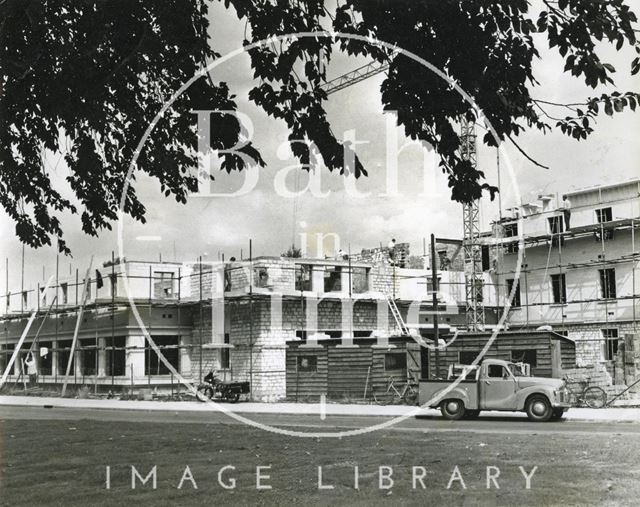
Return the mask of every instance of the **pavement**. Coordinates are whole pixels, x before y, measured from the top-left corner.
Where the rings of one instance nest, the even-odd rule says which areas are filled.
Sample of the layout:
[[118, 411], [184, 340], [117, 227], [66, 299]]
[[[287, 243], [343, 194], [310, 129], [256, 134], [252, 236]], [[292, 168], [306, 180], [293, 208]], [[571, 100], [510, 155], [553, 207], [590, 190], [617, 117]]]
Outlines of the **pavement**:
[[[410, 416], [437, 416], [440, 411], [433, 409], [423, 409], [414, 406], [396, 405], [379, 405], [322, 403], [270, 403], [240, 402], [235, 404], [191, 401], [146, 401], [126, 400], [57, 398], [28, 396], [0, 396], [0, 410], [3, 406], [12, 407], [32, 407], [119, 410], [188, 412], [231, 412], [241, 414], [277, 414], [335, 416], [364, 416], [387, 417]], [[565, 420], [587, 422], [609, 422], [640, 423], [640, 408], [623, 408], [614, 407], [601, 409], [579, 408], [572, 408], [565, 413]], [[482, 411], [483, 416], [522, 418], [524, 414], [515, 412]]]

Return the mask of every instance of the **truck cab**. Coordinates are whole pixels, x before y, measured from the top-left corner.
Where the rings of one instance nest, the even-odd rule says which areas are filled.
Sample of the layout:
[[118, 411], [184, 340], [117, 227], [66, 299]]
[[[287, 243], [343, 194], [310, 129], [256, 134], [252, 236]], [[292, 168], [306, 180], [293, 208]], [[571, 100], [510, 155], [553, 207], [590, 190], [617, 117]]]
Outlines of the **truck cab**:
[[420, 405], [440, 409], [444, 417], [452, 420], [477, 417], [482, 410], [505, 411], [525, 411], [531, 421], [547, 421], [553, 419], [560, 419], [566, 410], [570, 407], [564, 381], [559, 379], [535, 377], [529, 376], [530, 369], [528, 364], [510, 362], [496, 359], [486, 359], [479, 365], [457, 365], [450, 367], [447, 380], [421, 380], [419, 392]]

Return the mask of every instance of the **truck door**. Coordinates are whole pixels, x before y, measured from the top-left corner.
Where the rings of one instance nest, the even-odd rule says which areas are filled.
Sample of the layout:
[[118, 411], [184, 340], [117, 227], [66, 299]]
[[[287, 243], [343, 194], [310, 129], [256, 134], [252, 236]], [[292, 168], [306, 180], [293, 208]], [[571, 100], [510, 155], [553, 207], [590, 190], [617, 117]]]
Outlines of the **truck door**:
[[496, 409], [501, 410], [516, 410], [516, 383], [515, 379], [508, 369], [502, 365], [496, 364], [489, 364], [483, 370], [483, 374], [480, 383], [480, 405], [481, 409], [488, 410]]

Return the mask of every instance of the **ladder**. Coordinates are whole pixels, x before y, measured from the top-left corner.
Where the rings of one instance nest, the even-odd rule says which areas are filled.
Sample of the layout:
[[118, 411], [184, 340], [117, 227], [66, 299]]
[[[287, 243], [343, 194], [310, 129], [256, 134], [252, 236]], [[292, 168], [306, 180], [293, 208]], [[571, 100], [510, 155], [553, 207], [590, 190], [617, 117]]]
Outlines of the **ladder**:
[[391, 311], [393, 317], [399, 329], [402, 334], [408, 336], [410, 333], [408, 327], [404, 321], [395, 301], [388, 293], [384, 293], [388, 306]]
[[[395, 291], [391, 284], [395, 284], [395, 278], [394, 276], [390, 282], [386, 274], [384, 280], [385, 278], [384, 288], [382, 292], [396, 324], [401, 334], [407, 336], [410, 334], [407, 326], [403, 319], [401, 314], [396, 304], [394, 297]], [[378, 261], [382, 265], [386, 265], [390, 267], [394, 270], [398, 259], [386, 258], [388, 254], [381, 249], [379, 253]]]

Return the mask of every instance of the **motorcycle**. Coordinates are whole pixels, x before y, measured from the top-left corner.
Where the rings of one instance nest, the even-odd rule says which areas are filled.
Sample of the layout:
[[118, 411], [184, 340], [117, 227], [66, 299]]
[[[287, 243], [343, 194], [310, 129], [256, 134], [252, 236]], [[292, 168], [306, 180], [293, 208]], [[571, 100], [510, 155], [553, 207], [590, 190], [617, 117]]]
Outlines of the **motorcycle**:
[[250, 391], [250, 384], [248, 381], [234, 382], [230, 382], [222, 381], [211, 372], [203, 378], [204, 382], [198, 386], [197, 391], [207, 398], [211, 400], [225, 401], [233, 403], [237, 402], [242, 394], [248, 394]]

